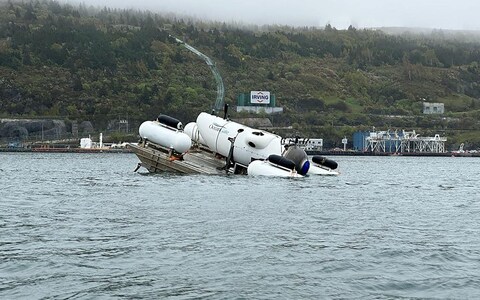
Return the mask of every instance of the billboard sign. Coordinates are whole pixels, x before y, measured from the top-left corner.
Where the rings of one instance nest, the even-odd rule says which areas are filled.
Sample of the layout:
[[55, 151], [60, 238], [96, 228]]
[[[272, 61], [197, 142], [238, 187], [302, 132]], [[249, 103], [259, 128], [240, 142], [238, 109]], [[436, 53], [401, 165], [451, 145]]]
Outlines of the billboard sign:
[[250, 95], [250, 99], [251, 99], [250, 103], [255, 104], [270, 104], [270, 92], [266, 91], [251, 91]]

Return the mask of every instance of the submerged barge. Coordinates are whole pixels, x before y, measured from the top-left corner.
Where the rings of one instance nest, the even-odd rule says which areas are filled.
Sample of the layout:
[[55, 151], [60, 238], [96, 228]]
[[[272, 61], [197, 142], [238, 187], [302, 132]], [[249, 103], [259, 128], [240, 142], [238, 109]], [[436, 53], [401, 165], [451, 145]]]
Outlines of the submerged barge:
[[172, 150], [154, 143], [145, 140], [137, 145], [133, 144], [129, 144], [126, 146], [136, 154], [140, 161], [135, 172], [141, 167], [143, 167], [152, 173], [171, 172], [190, 174], [225, 174], [225, 162], [217, 157], [216, 157], [214, 153], [198, 148], [193, 148], [191, 149], [180, 157], [172, 153]]

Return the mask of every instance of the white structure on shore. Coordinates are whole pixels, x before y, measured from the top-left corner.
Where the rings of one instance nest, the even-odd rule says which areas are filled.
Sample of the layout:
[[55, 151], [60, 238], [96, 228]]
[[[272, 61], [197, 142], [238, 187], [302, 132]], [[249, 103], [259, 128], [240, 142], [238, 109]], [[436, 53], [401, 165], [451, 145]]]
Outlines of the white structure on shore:
[[388, 131], [382, 131], [370, 132], [370, 135], [366, 137], [366, 151], [377, 152], [391, 152], [389, 153], [408, 152], [441, 153], [445, 153], [445, 142], [447, 141], [447, 137], [440, 137], [439, 133], [432, 137], [421, 137], [414, 131], [403, 131], [399, 133], [396, 131], [392, 132]]
[[298, 146], [306, 151], [323, 151], [323, 139], [319, 138], [297, 138], [299, 139], [292, 138], [289, 138], [285, 139], [284, 144], [290, 144], [295, 143], [295, 140]]
[[424, 102], [423, 105], [423, 113], [426, 114], [442, 114], [445, 112], [445, 108], [443, 103], [434, 103]]
[[81, 138], [80, 143], [80, 148], [85, 149], [91, 149], [93, 145], [92, 146], [92, 141], [90, 137], [88, 138]]

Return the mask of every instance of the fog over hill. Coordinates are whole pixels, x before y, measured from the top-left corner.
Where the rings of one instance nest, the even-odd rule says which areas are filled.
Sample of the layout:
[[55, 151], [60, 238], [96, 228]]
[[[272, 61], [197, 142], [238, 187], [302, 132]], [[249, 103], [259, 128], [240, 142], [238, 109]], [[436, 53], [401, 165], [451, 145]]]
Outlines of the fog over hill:
[[363, 1], [345, 0], [301, 0], [297, 1], [289, 0], [232, 0], [228, 1], [220, 0], [147, 0], [135, 2], [124, 0], [62, 0], [68, 3], [82, 3], [95, 6], [118, 8], [130, 8], [162, 13], [173, 13], [206, 20], [261, 25], [276, 25], [307, 26], [324, 27], [327, 23], [339, 29], [345, 29], [351, 25], [358, 28], [398, 27], [407, 27], [456, 30], [480, 30], [480, 19], [477, 14], [480, 9], [480, 2], [473, 0], [460, 0], [456, 1], [444, 0], [425, 0], [421, 1], [407, 0], [402, 1], [382, 0], [367, 0]]
[[438, 39], [445, 39], [457, 41], [468, 42], [473, 42], [477, 43], [480, 42], [480, 30], [456, 30], [440, 29], [424, 28], [402, 27], [380, 27], [374, 29], [382, 31], [388, 34], [397, 35], [414, 35], [427, 36], [432, 37]]

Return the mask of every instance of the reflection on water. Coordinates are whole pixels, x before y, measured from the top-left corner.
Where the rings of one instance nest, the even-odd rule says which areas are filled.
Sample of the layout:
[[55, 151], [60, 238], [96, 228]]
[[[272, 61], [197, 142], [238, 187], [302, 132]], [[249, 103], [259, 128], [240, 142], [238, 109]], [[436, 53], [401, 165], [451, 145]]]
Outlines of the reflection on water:
[[274, 179], [261, 177], [184, 175], [132, 173], [138, 161], [133, 154], [106, 154], [0, 153], [0, 299], [32, 298], [213, 298], [285, 298], [289, 299], [348, 298], [479, 298], [480, 236], [479, 172], [480, 158], [336, 157], [342, 174], [337, 177], [312, 177], [301, 179]]

